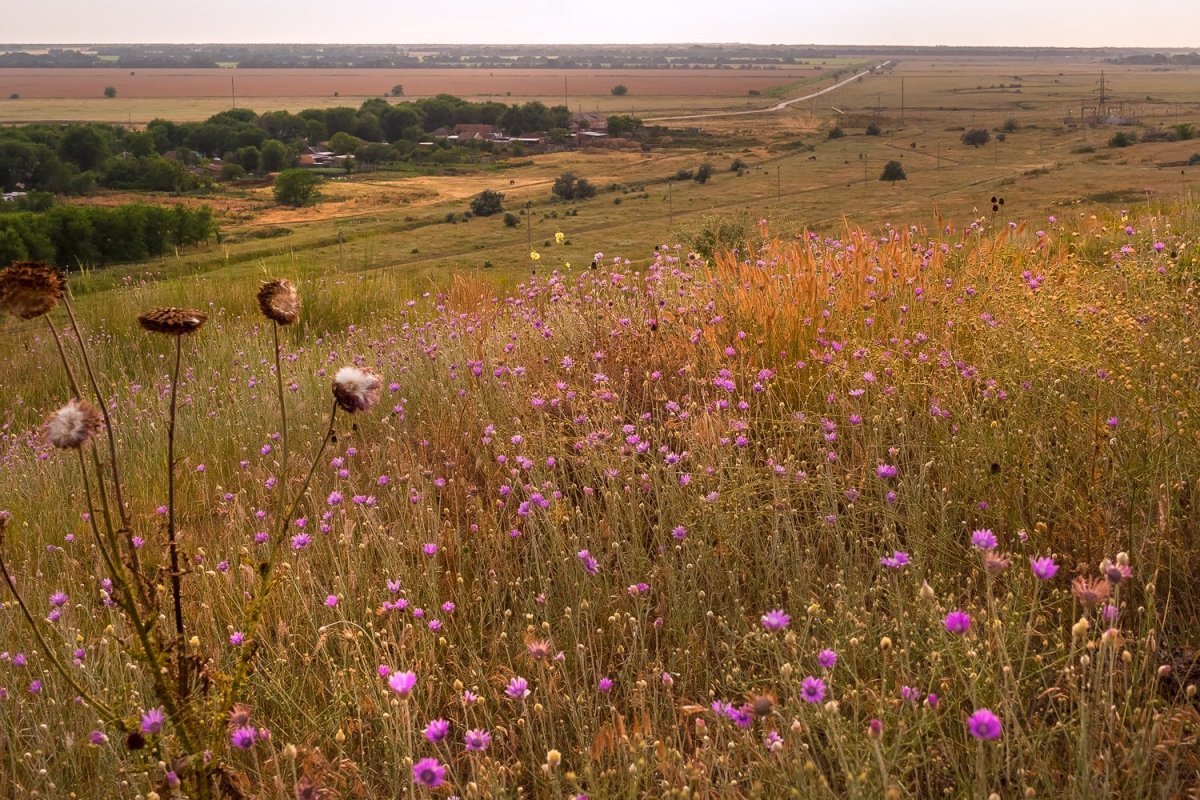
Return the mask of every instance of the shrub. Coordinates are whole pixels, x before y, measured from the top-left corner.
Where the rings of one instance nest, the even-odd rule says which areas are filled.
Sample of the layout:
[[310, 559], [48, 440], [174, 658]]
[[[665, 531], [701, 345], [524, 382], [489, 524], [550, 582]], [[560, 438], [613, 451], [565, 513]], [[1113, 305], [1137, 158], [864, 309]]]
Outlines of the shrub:
[[871, 123], [866, 127], [865, 131], [865, 135], [870, 136], [878, 136], [881, 134], [881, 130], [877, 124]]
[[520, 223], [520, 218], [517, 214], [510, 212], [505, 212], [503, 216], [503, 222], [506, 227], [513, 228], [518, 227]]
[[564, 200], [574, 200], [587, 199], [596, 195], [596, 188], [584, 178], [577, 178], [573, 173], [565, 172], [558, 177], [552, 187], [552, 194]]
[[1108, 146], [1114, 148], [1122, 148], [1130, 146], [1136, 143], [1137, 139], [1134, 133], [1125, 131], [1119, 131], [1112, 136], [1108, 142]]
[[471, 210], [476, 216], [485, 217], [501, 212], [504, 198], [504, 194], [500, 192], [492, 190], [485, 190], [471, 199], [470, 206]]
[[627, 95], [629, 91], [627, 87], [623, 84], [619, 84], [612, 87], [611, 92], [612, 96], [623, 96]]
[[710, 179], [714, 171], [713, 166], [707, 163], [703, 163], [697, 170], [694, 179], [697, 183], [704, 184]]
[[828, 139], [832, 140], [844, 137], [845, 135], [844, 131], [838, 126], [836, 126], [830, 130], [827, 135]]
[[319, 201], [320, 197], [319, 185], [323, 179], [318, 175], [305, 169], [288, 169], [278, 174], [275, 179], [273, 193], [277, 202], [283, 205], [298, 207], [310, 205]]
[[987, 144], [991, 138], [991, 133], [985, 128], [975, 128], [967, 131], [961, 135], [960, 139], [963, 144], [977, 148]]

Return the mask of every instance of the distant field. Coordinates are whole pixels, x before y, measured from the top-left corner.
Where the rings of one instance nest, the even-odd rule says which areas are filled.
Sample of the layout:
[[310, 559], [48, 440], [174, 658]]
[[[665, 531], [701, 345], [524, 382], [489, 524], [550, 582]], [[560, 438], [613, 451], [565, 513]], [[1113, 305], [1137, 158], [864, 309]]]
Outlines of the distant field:
[[401, 70], [373, 69], [201, 69], [191, 70], [169, 69], [0, 69], [0, 90], [5, 96], [17, 91], [23, 98], [88, 98], [100, 96], [108, 85], [116, 88], [120, 97], [230, 97], [231, 80], [235, 80], [237, 96], [247, 97], [376, 96], [387, 94], [398, 83], [405, 87], [405, 95], [420, 96], [448, 93], [463, 96], [561, 96], [565, 79], [568, 91], [585, 95], [606, 94], [618, 83], [626, 85], [632, 95], [712, 96], [737, 95], [823, 74], [817, 67], [763, 68], [748, 70], [701, 69], [659, 70], [585, 70], [423, 69]]

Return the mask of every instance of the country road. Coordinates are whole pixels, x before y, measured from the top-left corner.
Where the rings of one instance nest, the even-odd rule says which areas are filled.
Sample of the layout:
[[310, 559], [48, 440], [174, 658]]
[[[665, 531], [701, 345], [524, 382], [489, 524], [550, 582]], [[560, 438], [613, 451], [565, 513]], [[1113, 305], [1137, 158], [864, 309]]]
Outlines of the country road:
[[716, 112], [678, 116], [672, 116], [644, 119], [643, 122], [650, 123], [737, 116], [768, 113], [781, 111], [794, 104], [824, 95], [867, 75], [871, 74], [876, 69], [883, 69], [893, 62], [888, 60], [823, 89], [806, 95], [781, 102], [766, 108], [738, 111]]

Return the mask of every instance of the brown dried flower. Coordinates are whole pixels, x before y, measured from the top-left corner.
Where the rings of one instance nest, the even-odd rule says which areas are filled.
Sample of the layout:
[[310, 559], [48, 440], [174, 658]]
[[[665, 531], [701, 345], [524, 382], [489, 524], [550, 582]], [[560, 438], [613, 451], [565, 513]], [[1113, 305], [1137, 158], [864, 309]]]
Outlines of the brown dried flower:
[[1094, 580], [1081, 576], [1076, 578], [1072, 585], [1072, 592], [1087, 611], [1091, 611], [1107, 600], [1110, 594], [1110, 584], [1104, 580]]
[[147, 331], [175, 336], [180, 336], [194, 332], [203, 326], [208, 319], [207, 315], [198, 310], [169, 307], [159, 307], [144, 313], [138, 317], [139, 324]]
[[46, 440], [55, 447], [62, 449], [78, 449], [102, 429], [102, 415], [96, 407], [86, 401], [72, 399], [48, 418], [43, 429]]
[[63, 297], [65, 292], [65, 280], [55, 269], [42, 262], [15, 262], [0, 272], [0, 308], [22, 319], [29, 320], [51, 311]]
[[380, 379], [370, 371], [351, 366], [344, 366], [336, 373], [333, 383], [333, 393], [337, 406], [349, 413], [367, 410], [378, 402], [380, 394]]
[[281, 325], [290, 325], [298, 321], [302, 303], [296, 286], [286, 279], [276, 279], [263, 284], [257, 294], [257, 298], [262, 314], [269, 319]]

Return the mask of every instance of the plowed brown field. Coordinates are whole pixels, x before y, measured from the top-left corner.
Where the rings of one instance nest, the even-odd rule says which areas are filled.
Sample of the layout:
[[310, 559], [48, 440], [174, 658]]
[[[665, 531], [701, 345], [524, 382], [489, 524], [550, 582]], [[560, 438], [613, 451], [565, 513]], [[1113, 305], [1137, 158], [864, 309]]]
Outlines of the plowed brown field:
[[427, 96], [444, 93], [465, 97], [550, 97], [563, 95], [565, 81], [568, 95], [607, 95], [616, 84], [625, 84], [632, 96], [726, 97], [744, 95], [821, 74], [820, 70], [801, 68], [738, 70], [713, 69], [625, 70], [416, 69], [412, 70], [366, 69], [134, 69], [0, 69], [0, 98], [17, 92], [22, 98], [96, 98], [110, 85], [121, 98], [229, 97], [233, 92], [239, 97], [381, 96], [398, 84], [403, 85], [406, 96]]

